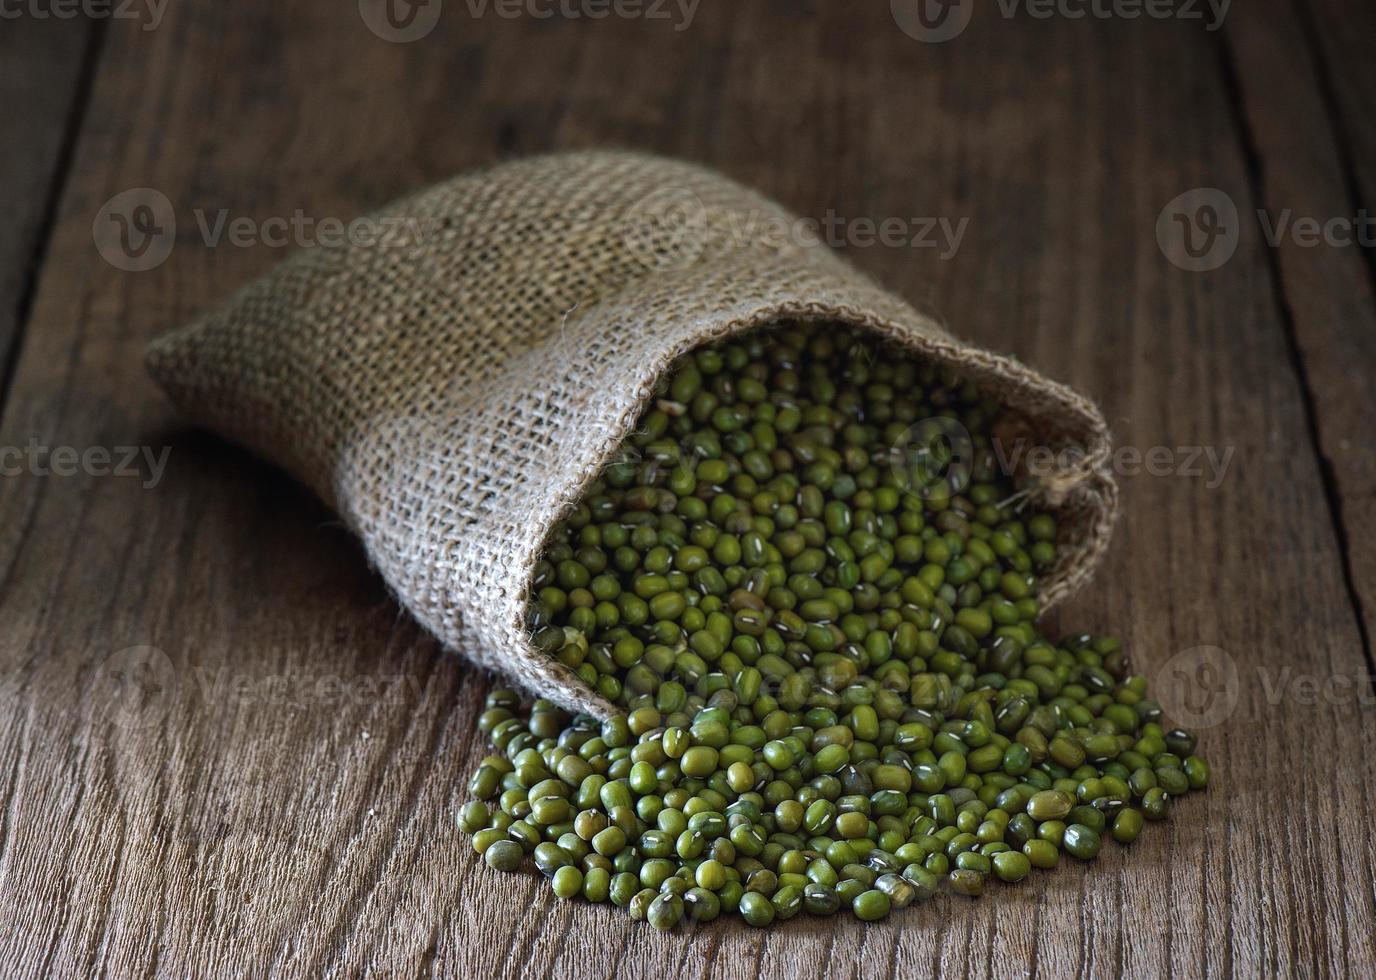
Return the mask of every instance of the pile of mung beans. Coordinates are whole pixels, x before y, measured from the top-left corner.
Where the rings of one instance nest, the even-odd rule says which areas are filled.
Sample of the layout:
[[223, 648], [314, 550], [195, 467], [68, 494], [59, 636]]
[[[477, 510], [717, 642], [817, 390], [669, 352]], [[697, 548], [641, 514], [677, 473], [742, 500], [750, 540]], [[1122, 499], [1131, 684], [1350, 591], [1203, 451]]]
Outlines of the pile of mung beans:
[[972, 386], [843, 326], [789, 324], [696, 350], [662, 381], [635, 432], [553, 536], [536, 571], [528, 623], [534, 643], [623, 711], [605, 720], [567, 713], [542, 700], [523, 713], [514, 692], [493, 690], [479, 724], [496, 751], [477, 768], [457, 821], [491, 869], [515, 872], [529, 856], [557, 896], [613, 904], [660, 929], [734, 913], [753, 926], [848, 908], [861, 920], [876, 920], [947, 888], [974, 897], [992, 880], [1013, 883], [1069, 857], [1093, 860], [1107, 835], [1125, 845], [1184, 793], [1207, 786], [1210, 770], [1189, 732], [1163, 729], [1161, 712], [1115, 639], [1076, 635], [1053, 642], [1038, 632], [1037, 578], [1055, 563], [1057, 530], [1052, 516], [1028, 511], [1029, 493], [999, 468], [990, 433], [1001, 412]]

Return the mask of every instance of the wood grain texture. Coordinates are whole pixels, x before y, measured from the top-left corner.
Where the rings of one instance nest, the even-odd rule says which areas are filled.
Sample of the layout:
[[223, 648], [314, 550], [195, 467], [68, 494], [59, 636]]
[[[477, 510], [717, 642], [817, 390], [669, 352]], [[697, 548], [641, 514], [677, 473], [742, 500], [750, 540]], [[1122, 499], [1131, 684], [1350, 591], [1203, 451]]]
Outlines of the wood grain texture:
[[1376, 632], [1376, 433], [1376, 388], [1353, 380], [1376, 376], [1376, 209], [1376, 161], [1369, 107], [1376, 94], [1376, 75], [1351, 42], [1376, 38], [1376, 12], [1368, 5], [1267, 2], [1238, 11], [1225, 35], [1235, 57], [1250, 144], [1257, 162], [1252, 182], [1266, 214], [1248, 216], [1248, 227], [1269, 241], [1284, 315], [1290, 326], [1324, 468], [1325, 484], [1343, 546], [1348, 589], [1360, 614], [1368, 666], [1376, 667], [1371, 644]]
[[81, 121], [82, 90], [98, 29], [91, 21], [70, 22], [23, 17], [6, 19], [0, 35], [0, 92], [5, 96], [5, 111], [0, 114], [0, 209], [0, 334], [0, 407], [16, 357], [21, 323], [26, 319], [55, 201], [67, 169], [66, 150]]
[[[0, 445], [171, 447], [163, 478], [6, 476], [0, 519], [0, 962], [12, 976], [269, 974], [698, 976], [1325, 975], [1369, 972], [1376, 961], [1371, 820], [1376, 723], [1355, 690], [1311, 697], [1302, 683], [1364, 682], [1367, 668], [1313, 432], [1325, 433], [1325, 407], [1308, 403], [1285, 304], [1329, 302], [1252, 235], [1213, 273], [1184, 273], [1164, 258], [1154, 233], [1163, 204], [1193, 186], [1225, 187], [1245, 213], [1290, 185], [1256, 181], [1248, 151], [1297, 152], [1258, 120], [1274, 102], [1266, 24], [1228, 25], [1232, 56], [1197, 23], [977, 17], [959, 39], [926, 46], [897, 30], [885, 5], [704, 4], [686, 31], [657, 21], [475, 18], [451, 3], [431, 36], [408, 45], [380, 41], [347, 5], [186, 2], [169, 6], [157, 31], [112, 21], [0, 430]], [[1099, 580], [1057, 617], [1065, 628], [1121, 631], [1144, 674], [1169, 681], [1176, 654], [1205, 643], [1228, 650], [1238, 671], [1202, 741], [1217, 782], [1127, 849], [1110, 846], [1091, 868], [1070, 865], [973, 902], [947, 895], [876, 925], [802, 918], [763, 934], [729, 921], [661, 937], [609, 909], [555, 901], [540, 879], [487, 872], [452, 825], [469, 769], [483, 751], [470, 729], [488, 680], [435, 648], [401, 615], [334, 518], [275, 472], [203, 434], [185, 432], [141, 372], [141, 347], [281, 259], [282, 249], [205, 245], [194, 212], [346, 218], [434, 179], [514, 153], [608, 144], [654, 149], [710, 163], [812, 216], [970, 219], [953, 257], [922, 248], [849, 247], [854, 261], [909, 298], [940, 310], [961, 334], [1014, 354], [1099, 399], [1124, 446], [1232, 449], [1225, 477], [1124, 475], [1124, 519]], [[125, 274], [102, 262], [92, 243], [91, 218], [113, 194], [137, 186], [160, 189], [177, 211], [176, 247], [155, 270]], [[1347, 301], [1320, 307], [1318, 323], [1370, 315]], [[1322, 354], [1323, 333], [1299, 343]]]

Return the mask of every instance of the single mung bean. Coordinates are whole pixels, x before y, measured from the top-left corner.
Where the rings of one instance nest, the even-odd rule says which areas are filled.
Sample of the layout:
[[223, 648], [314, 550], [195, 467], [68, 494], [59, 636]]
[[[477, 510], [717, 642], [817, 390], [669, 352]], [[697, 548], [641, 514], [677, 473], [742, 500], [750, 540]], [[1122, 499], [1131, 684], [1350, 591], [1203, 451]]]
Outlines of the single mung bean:
[[577, 868], [570, 866], [564, 866], [555, 871], [551, 880], [552, 888], [556, 896], [563, 899], [571, 898], [581, 892], [584, 882], [584, 875]]
[[494, 841], [484, 852], [484, 858], [489, 867], [499, 871], [513, 871], [518, 868], [524, 856], [524, 852], [521, 846], [515, 841], [507, 839]]
[[852, 906], [855, 916], [864, 921], [876, 921], [883, 918], [889, 914], [892, 902], [889, 895], [877, 888], [861, 892], [852, 902]]
[[683, 918], [685, 907], [683, 900], [677, 894], [665, 893], [658, 896], [651, 902], [646, 913], [646, 919], [655, 929], [666, 930], [673, 928]]
[[742, 917], [750, 926], [763, 927], [770, 925], [776, 917], [776, 909], [769, 897], [754, 891], [746, 891], [739, 900], [739, 910]]

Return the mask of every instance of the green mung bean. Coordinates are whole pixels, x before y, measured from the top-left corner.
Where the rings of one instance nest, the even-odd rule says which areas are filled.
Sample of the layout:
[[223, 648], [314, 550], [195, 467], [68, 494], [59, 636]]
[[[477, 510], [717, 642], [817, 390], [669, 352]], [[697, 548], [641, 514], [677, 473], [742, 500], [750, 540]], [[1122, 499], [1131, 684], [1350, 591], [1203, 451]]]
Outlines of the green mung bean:
[[1096, 856], [1099, 852], [1101, 840], [1099, 833], [1095, 830], [1082, 824], [1076, 823], [1068, 825], [1064, 834], [1064, 850], [1073, 856], [1082, 860], [1089, 860]]
[[671, 893], [666, 893], [658, 896], [650, 904], [646, 914], [647, 921], [657, 929], [666, 930], [674, 927], [683, 917], [685, 909], [684, 902], [678, 895]]
[[877, 889], [871, 889], [860, 893], [853, 901], [852, 906], [855, 916], [864, 921], [874, 921], [886, 917], [891, 909], [891, 901], [889, 896], [884, 892]]
[[551, 881], [553, 892], [560, 898], [571, 898], [581, 892], [584, 884], [584, 876], [577, 868], [570, 866], [564, 866], [554, 872]]
[[[567, 713], [542, 700], [523, 715], [514, 692], [491, 691], [477, 725], [496, 750], [478, 766], [456, 820], [490, 868], [515, 871], [528, 852], [558, 897], [610, 903], [662, 930], [733, 914], [758, 927], [805, 912], [830, 916], [846, 905], [866, 921], [934, 896], [943, 883], [965, 896], [1057, 866], [1061, 851], [1090, 861], [1107, 833], [1125, 844], [1212, 776], [1191, 732], [1163, 729], [1160, 710], [1117, 640], [1074, 633], [1055, 642], [1038, 632], [1038, 581], [1057, 559], [1055, 518], [1028, 507], [1023, 479], [1001, 471], [992, 435], [1002, 412], [974, 386], [845, 327], [793, 325], [749, 334], [694, 351], [657, 385], [640, 424], [549, 540], [531, 581], [531, 641], [622, 711], [605, 721]], [[952, 422], [968, 437], [968, 454], [949, 438]]]
[[743, 919], [751, 926], [762, 927], [770, 925], [776, 917], [776, 911], [775, 907], [768, 897], [758, 892], [748, 891], [741, 896], [739, 903], [739, 910]]
[[494, 841], [484, 852], [484, 858], [489, 867], [501, 871], [514, 871], [520, 864], [525, 853], [517, 842], [507, 839]]

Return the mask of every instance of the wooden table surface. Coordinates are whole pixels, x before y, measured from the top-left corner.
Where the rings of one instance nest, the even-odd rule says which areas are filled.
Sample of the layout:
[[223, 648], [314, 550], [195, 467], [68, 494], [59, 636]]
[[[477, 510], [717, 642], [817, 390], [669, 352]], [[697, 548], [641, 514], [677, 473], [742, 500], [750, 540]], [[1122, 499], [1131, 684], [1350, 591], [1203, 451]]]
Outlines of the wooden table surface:
[[[1218, 24], [1205, 3], [1143, 7], [1107, 0], [1079, 19], [1033, 4], [980, 5], [964, 31], [941, 44], [920, 40], [906, 4], [709, 0], [642, 8], [664, 16], [536, 16], [491, 0], [431, 0], [400, 42], [375, 4], [184, 0], [54, 16], [37, 0], [0, 25], [0, 546], [0, 971], [9, 976], [346, 974], [728, 976], [1370, 975], [1376, 960], [1372, 801], [1376, 778], [1371, 636], [1376, 630], [1376, 272], [1371, 248], [1342, 233], [1376, 197], [1376, 6], [1336, 0], [1248, 0]], [[1202, 712], [1202, 744], [1217, 778], [1134, 844], [972, 900], [947, 895], [876, 925], [804, 917], [763, 933], [730, 921], [660, 936], [611, 909], [555, 901], [542, 880], [487, 872], [453, 826], [469, 768], [482, 751], [471, 723], [490, 680], [436, 647], [401, 613], [336, 519], [275, 470], [183, 424], [142, 372], [141, 348], [282, 259], [281, 221], [345, 219], [446, 175], [524, 153], [604, 144], [645, 148], [706, 162], [818, 219], [936, 218], [966, 228], [957, 249], [849, 244], [850, 258], [905, 297], [939, 311], [959, 334], [1019, 357], [1101, 402], [1122, 454], [1123, 517], [1098, 579], [1056, 615], [1058, 628], [1119, 632], [1143, 673], [1173, 686], [1180, 710]], [[114, 209], [132, 220], [137, 272], [96, 238]], [[1170, 243], [1189, 231], [1204, 272]], [[215, 236], [220, 214], [250, 231]], [[148, 450], [134, 476], [123, 446]]]

